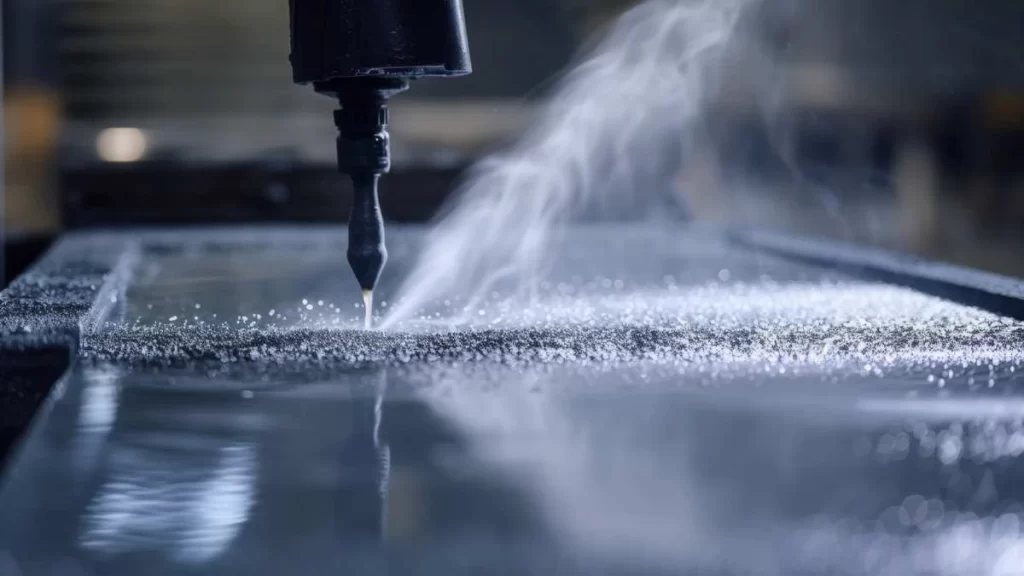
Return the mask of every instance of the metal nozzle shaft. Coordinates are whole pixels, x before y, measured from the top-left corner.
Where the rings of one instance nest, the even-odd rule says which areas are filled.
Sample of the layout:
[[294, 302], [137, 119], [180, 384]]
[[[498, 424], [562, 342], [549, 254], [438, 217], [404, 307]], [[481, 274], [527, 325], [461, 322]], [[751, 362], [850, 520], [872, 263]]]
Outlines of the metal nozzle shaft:
[[353, 183], [353, 205], [349, 223], [349, 243], [347, 253], [347, 258], [361, 288], [365, 291], [373, 291], [387, 260], [387, 253], [382, 213], [379, 204], [377, 184], [380, 175], [370, 172], [355, 172], [350, 175]]

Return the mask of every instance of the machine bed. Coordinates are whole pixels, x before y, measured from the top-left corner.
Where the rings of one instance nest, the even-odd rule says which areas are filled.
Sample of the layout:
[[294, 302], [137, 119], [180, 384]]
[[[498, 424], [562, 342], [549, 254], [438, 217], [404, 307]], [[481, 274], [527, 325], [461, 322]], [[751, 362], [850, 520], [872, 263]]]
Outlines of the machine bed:
[[[1001, 573], [1022, 559], [1024, 412], [1018, 282], [880, 254], [766, 235], [728, 236], [712, 229], [594, 224], [571, 229], [553, 250], [553, 263], [527, 297], [501, 287], [467, 309], [468, 294], [453, 294], [389, 331], [362, 331], [359, 290], [346, 267], [344, 230], [275, 228], [79, 234], [67, 237], [0, 297], [4, 379], [8, 422], [22, 422], [44, 396], [0, 478], [0, 574], [453, 574]], [[391, 260], [377, 298], [386, 315], [425, 231], [409, 227], [390, 231]]]

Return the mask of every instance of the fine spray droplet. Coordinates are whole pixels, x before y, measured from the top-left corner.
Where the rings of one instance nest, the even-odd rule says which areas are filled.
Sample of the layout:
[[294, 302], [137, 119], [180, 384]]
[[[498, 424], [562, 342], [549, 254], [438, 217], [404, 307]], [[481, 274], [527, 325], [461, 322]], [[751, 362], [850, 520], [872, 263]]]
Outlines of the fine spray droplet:
[[373, 296], [373, 292], [369, 290], [364, 290], [363, 295], [365, 311], [364, 326], [367, 329], [372, 328], [372, 316]]

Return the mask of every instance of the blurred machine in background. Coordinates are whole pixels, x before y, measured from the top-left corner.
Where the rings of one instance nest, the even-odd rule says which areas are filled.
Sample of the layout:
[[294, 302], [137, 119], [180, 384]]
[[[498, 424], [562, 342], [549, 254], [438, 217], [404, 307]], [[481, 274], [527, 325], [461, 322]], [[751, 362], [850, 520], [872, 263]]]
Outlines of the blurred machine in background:
[[[768, 0], [751, 17], [750, 36], [725, 74], [717, 103], [709, 114], [706, 146], [679, 163], [679, 195], [694, 218], [740, 225], [774, 226], [909, 249], [964, 263], [1011, 273], [1024, 273], [1015, 260], [1024, 209], [1021, 165], [1024, 118], [1022, 39], [1024, 4], [1010, 0]], [[322, 121], [333, 103], [290, 83], [286, 1], [269, 0], [4, 0], [6, 115], [8, 129], [6, 221], [15, 234], [90, 226], [271, 221], [345, 221], [350, 203], [345, 182], [334, 169], [334, 127]], [[524, 130], [547, 88], [590, 36], [633, 2], [626, 0], [465, 0], [476, 73], [453, 81], [423, 81], [392, 104], [393, 171], [381, 188], [385, 214], [398, 221], [425, 220], [435, 213], [468, 163]]]
[[1014, 254], [1019, 251], [1024, 220], [1024, 170], [1020, 161], [1024, 156], [1024, 64], [1019, 51], [1024, 42], [1024, 3], [999, 0], [769, 0], [753, 16], [754, 41], [748, 44], [723, 93], [727, 109], [714, 120], [712, 159], [695, 159], [699, 188], [711, 216], [729, 223], [777, 226], [898, 248], [1018, 275], [1024, 273]]
[[[25, 127], [12, 136], [16, 150], [48, 168], [30, 178], [32, 190], [14, 196], [51, 199], [11, 213], [11, 220], [28, 228], [71, 227], [113, 224], [287, 220], [344, 221], [350, 202], [337, 188], [348, 189], [334, 166], [335, 128], [327, 122], [334, 103], [292, 84], [288, 60], [288, 3], [275, 0], [231, 0], [216, 3], [194, 0], [70, 0], [46, 2], [7, 0], [8, 11], [31, 38], [8, 50], [16, 55], [33, 54], [29, 68], [46, 77], [45, 83], [18, 75], [9, 77], [9, 91], [16, 93], [31, 87], [34, 93], [9, 109]], [[563, 67], [575, 49], [577, 32], [562, 7], [543, 0], [496, 2], [469, 0], [465, 10], [475, 29], [486, 31], [477, 42], [480, 74], [451, 83], [424, 81], [392, 107], [395, 175], [384, 185], [388, 215], [400, 220], [423, 220], [435, 210], [460, 168], [485, 148], [520, 130], [529, 112], [520, 99]], [[23, 107], [46, 108], [28, 116]], [[519, 42], [527, 34], [534, 42]]]
[[[221, 2], [149, 0], [144, 3], [106, 0], [63, 3], [59, 46], [65, 81], [67, 128], [62, 153], [68, 224], [85, 226], [129, 222], [295, 220], [345, 221], [351, 202], [336, 191], [347, 186], [334, 172], [336, 128], [328, 122], [334, 103], [292, 84], [288, 63], [287, 2], [239, 0]], [[399, 220], [422, 219], [430, 214], [450, 187], [454, 173], [482, 148], [524, 123], [515, 100], [563, 67], [573, 49], [572, 32], [563, 14], [546, 0], [523, 2], [468, 2], [467, 11], [475, 29], [483, 29], [479, 60], [483, 76], [458, 80], [447, 87], [444, 82], [419, 81], [414, 92], [394, 101], [392, 134], [395, 178], [385, 185], [386, 213]], [[538, 42], [522, 47], [518, 40], [530, 33]], [[170, 195], [178, 196], [170, 206], [164, 205]], [[191, 205], [181, 202], [183, 193], [191, 199]], [[124, 190], [136, 191], [125, 199]]]

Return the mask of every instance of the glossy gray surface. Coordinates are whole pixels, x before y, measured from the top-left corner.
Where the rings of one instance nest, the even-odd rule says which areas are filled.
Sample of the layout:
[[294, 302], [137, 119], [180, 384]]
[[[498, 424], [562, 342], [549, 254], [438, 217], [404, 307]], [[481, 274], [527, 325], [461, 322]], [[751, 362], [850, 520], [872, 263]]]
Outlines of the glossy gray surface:
[[[525, 303], [500, 292], [466, 311], [456, 295], [388, 334], [352, 330], [360, 318], [339, 235], [330, 231], [145, 235], [129, 282], [111, 294], [106, 323], [83, 335], [81, 357], [55, 391], [0, 486], [0, 574], [307, 574], [450, 573], [1009, 574], [1024, 560], [1024, 467], [1024, 402], [1019, 394], [1021, 324], [893, 286], [869, 283], [732, 249], [706, 233], [617, 227], [574, 230], [535, 299]], [[420, 232], [403, 229], [392, 235], [393, 274], [407, 266]], [[395, 297], [393, 275], [383, 285], [381, 300]]]

